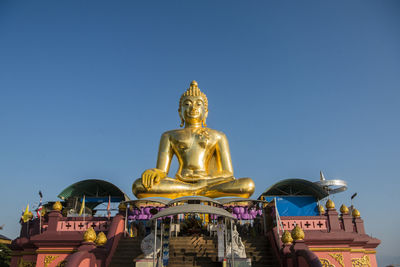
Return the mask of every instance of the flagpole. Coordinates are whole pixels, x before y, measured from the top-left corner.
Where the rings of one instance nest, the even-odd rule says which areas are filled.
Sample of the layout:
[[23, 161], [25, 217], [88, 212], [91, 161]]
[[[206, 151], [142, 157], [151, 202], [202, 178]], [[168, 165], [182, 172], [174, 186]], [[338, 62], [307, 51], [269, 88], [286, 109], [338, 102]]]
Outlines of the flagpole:
[[39, 206], [40, 204], [39, 209], [39, 234], [41, 234], [42, 227], [41, 216], [43, 207], [42, 200], [42, 193], [40, 190], [39, 193], [40, 199]]
[[109, 199], [107, 207], [107, 217], [109, 221], [111, 214], [110, 210], [111, 206], [110, 208], [111, 202], [111, 197], [109, 194]]
[[83, 222], [85, 222], [85, 196], [84, 194], [83, 199], [81, 204], [80, 213], [79, 211], [79, 216], [81, 216], [83, 212]]

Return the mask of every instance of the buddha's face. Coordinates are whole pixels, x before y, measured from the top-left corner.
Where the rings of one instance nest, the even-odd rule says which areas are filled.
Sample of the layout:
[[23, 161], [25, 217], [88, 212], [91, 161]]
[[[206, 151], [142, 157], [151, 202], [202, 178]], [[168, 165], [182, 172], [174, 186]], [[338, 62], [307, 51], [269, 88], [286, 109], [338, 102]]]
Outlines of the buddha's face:
[[198, 124], [202, 122], [207, 116], [207, 113], [203, 98], [200, 96], [187, 96], [183, 99], [181, 109], [181, 116], [187, 124]]

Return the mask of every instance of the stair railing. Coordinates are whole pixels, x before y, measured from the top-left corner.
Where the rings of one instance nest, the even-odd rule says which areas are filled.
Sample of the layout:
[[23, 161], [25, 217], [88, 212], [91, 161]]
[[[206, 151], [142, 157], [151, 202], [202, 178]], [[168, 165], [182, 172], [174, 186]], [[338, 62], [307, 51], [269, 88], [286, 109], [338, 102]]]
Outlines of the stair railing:
[[277, 205], [277, 201], [275, 196], [274, 199], [274, 204], [276, 221], [278, 233], [279, 239], [281, 238], [280, 229], [282, 229], [282, 233], [284, 231], [283, 226], [279, 213]]

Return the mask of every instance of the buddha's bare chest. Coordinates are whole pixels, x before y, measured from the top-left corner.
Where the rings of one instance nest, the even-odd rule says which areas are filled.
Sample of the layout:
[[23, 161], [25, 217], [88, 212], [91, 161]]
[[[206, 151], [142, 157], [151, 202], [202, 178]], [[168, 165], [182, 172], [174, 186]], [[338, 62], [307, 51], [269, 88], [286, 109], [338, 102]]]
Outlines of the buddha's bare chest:
[[178, 154], [183, 155], [191, 155], [195, 153], [199, 156], [209, 154], [207, 153], [212, 153], [216, 145], [217, 141], [216, 137], [207, 132], [202, 132], [198, 133], [194, 132], [181, 132], [174, 135], [171, 139], [174, 149]]

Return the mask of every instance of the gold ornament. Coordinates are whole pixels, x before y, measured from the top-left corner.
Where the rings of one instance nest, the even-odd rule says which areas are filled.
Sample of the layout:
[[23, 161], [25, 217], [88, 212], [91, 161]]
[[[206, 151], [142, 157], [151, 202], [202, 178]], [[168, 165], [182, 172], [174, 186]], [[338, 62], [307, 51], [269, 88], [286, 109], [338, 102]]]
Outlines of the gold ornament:
[[59, 262], [56, 267], [65, 267], [67, 263], [67, 262], [68, 261], [64, 260], [60, 262]]
[[326, 203], [326, 208], [329, 209], [334, 209], [335, 207], [335, 206], [334, 202], [330, 199], [328, 199]]
[[329, 255], [335, 259], [342, 267], [345, 267], [344, 263], [344, 259], [342, 253], [329, 253]]
[[23, 213], [25, 214], [21, 217], [24, 222], [27, 222], [33, 218], [33, 213], [30, 211], [26, 212], [28, 213]]
[[319, 205], [318, 208], [320, 215], [323, 215], [325, 212], [325, 210], [323, 206], [321, 205]]
[[342, 214], [348, 214], [349, 212], [349, 210], [347, 206], [343, 204], [342, 204], [340, 208], [341, 215]]
[[54, 203], [52, 207], [53, 209], [53, 210], [57, 211], [61, 211], [63, 207], [61, 203], [59, 202], [61, 201], [58, 201]]
[[298, 240], [303, 240], [305, 236], [304, 232], [300, 227], [299, 225], [296, 225], [294, 229], [292, 230], [291, 235], [293, 239], [297, 241]]
[[91, 227], [87, 229], [84, 234], [83, 239], [86, 242], [94, 242], [96, 239], [96, 233], [92, 227]]
[[352, 214], [353, 217], [355, 218], [359, 218], [360, 217], [360, 213], [357, 209], [353, 209]]
[[99, 246], [103, 246], [102, 245], [106, 244], [107, 240], [107, 238], [105, 234], [103, 233], [105, 232], [100, 232], [97, 236], [96, 241], [95, 239], [95, 243]]
[[44, 206], [41, 211], [41, 217], [45, 216], [47, 212], [46, 208]]
[[281, 241], [285, 244], [291, 244], [293, 241], [293, 239], [290, 232], [287, 230], [285, 230], [281, 238]]
[[16, 266], [21, 267], [35, 267], [36, 265], [36, 263], [34, 262], [28, 261], [24, 261], [23, 258], [20, 258], [19, 262], [18, 260], [18, 265]]
[[[187, 91], [181, 96], [178, 111], [184, 128], [164, 132], [161, 137], [158, 154], [156, 168], [145, 170], [140, 177], [133, 183], [132, 192], [137, 198], [154, 197], [165, 197], [173, 199], [184, 196], [197, 195], [214, 198], [227, 196], [249, 198], [255, 190], [255, 185], [251, 178], [242, 178], [236, 179], [233, 174], [233, 167], [227, 138], [223, 133], [206, 127], [206, 119], [208, 115], [208, 101], [206, 95], [199, 90], [197, 82], [193, 81]], [[174, 156], [178, 159], [179, 167], [174, 179], [168, 176], [170, 166]]]
[[23, 221], [25, 223], [32, 219], [33, 217], [33, 215], [31, 211], [29, 211], [29, 204], [28, 204], [22, 216], [21, 217], [21, 218]]
[[366, 255], [365, 255], [361, 258], [354, 258], [350, 261], [352, 261], [352, 267], [367, 267], [365, 266], [371, 267], [370, 260], [368, 256]]
[[47, 255], [46, 257], [45, 255], [44, 263], [44, 267], [48, 267], [55, 259], [59, 257], [60, 256]]
[[331, 264], [329, 260], [322, 258], [320, 258], [321, 266], [324, 267], [335, 267], [335, 266]]
[[118, 210], [121, 212], [122, 212], [126, 211], [127, 207], [125, 203], [121, 202], [118, 206]]

